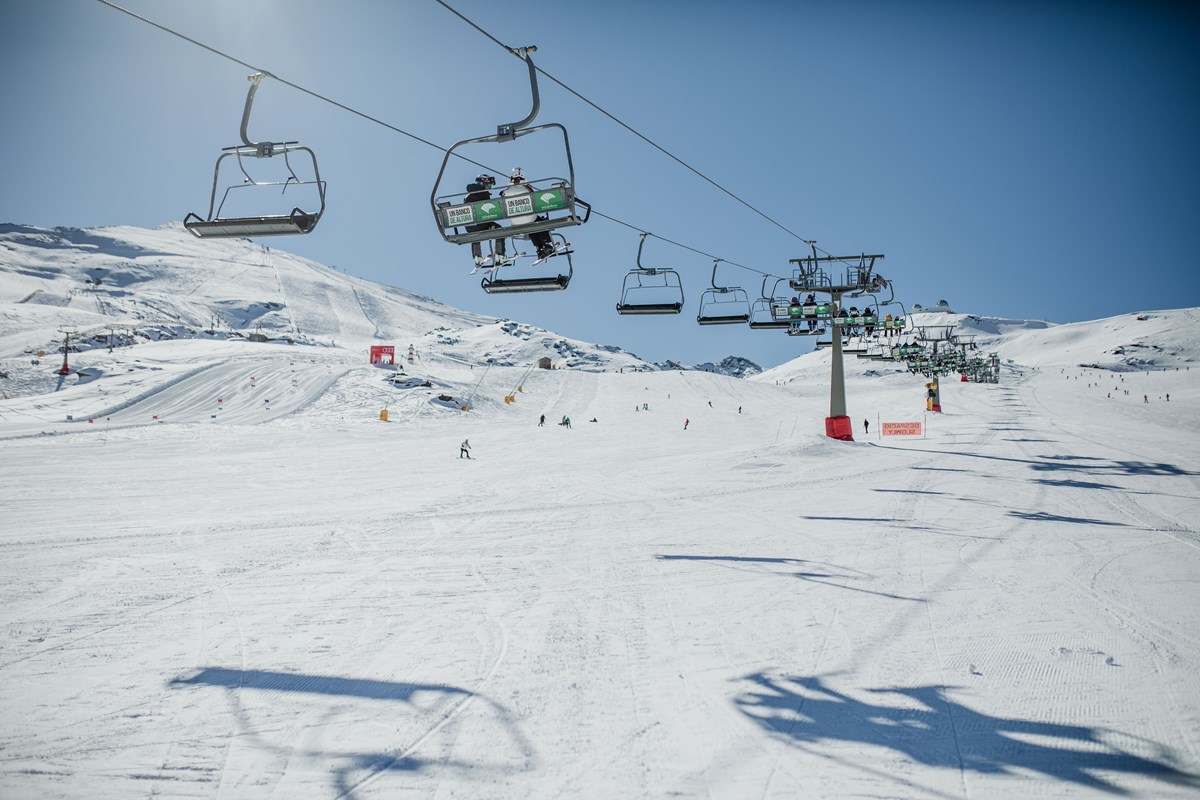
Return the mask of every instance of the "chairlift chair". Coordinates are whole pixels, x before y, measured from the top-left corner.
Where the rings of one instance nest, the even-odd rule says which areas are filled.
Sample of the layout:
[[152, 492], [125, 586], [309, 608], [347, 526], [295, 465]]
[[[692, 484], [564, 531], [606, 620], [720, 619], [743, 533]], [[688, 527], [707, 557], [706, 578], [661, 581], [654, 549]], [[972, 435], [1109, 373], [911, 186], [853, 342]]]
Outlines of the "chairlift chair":
[[717, 286], [715, 279], [717, 267], [722, 259], [714, 259], [711, 288], [704, 290], [701, 295], [697, 320], [699, 325], [743, 324], [749, 322], [749, 303], [748, 296], [744, 290], [738, 287]]
[[767, 295], [766, 282], [772, 276], [764, 275], [759, 298], [755, 299], [751, 305], [748, 320], [749, 327], [754, 330], [767, 329], [778, 329], [789, 330], [793, 324], [788, 312], [788, 302], [786, 296], [780, 296], [776, 294], [780, 283], [784, 283], [787, 279], [778, 279], [771, 294]]
[[623, 281], [621, 298], [615, 307], [618, 313], [624, 315], [657, 315], [680, 314], [685, 301], [681, 279], [677, 271], [672, 269], [644, 267], [640, 262], [640, 258], [646, 237], [652, 234], [642, 233], [639, 245], [636, 268], [627, 273]]
[[[497, 134], [459, 141], [447, 149], [431, 195], [431, 205], [439, 232], [445, 241], [460, 245], [553, 230], [587, 223], [592, 208], [576, 196], [573, 162], [566, 130], [561, 124], [551, 123], [528, 127], [537, 115], [540, 105], [535, 66], [529, 56], [537, 47], [512, 49], [527, 63], [533, 103], [531, 112], [522, 120], [497, 126]], [[438, 195], [450, 159], [462, 148], [473, 144], [506, 142], [556, 128], [562, 135], [568, 173], [567, 177], [547, 177], [530, 180], [528, 185], [544, 187], [535, 191], [467, 203], [465, 191]], [[585, 212], [581, 217], [576, 206], [584, 206]]]
[[[297, 141], [253, 142], [248, 139], [247, 128], [255, 94], [263, 78], [268, 77], [267, 73], [260, 72], [248, 77], [252, 84], [246, 98], [240, 131], [243, 144], [225, 148], [216, 163], [209, 209], [207, 218], [190, 211], [184, 221], [185, 228], [199, 238], [218, 238], [306, 234], [315, 228], [325, 208], [325, 182], [321, 180], [315, 154], [310, 148], [299, 145]], [[286, 193], [289, 187], [313, 186], [320, 201], [317, 211], [306, 211], [296, 205], [289, 213], [252, 216], [221, 216], [232, 190], [250, 187], [282, 187], [280, 193]], [[264, 159], [281, 155], [288, 174], [284, 180], [260, 181], [252, 178], [244, 163], [247, 158]], [[234, 157], [244, 178], [242, 183], [227, 186], [218, 205], [216, 198], [220, 181], [222, 162], [229, 157]], [[289, 153], [305, 153], [311, 162], [313, 179], [302, 181], [293, 168]]]
[[[486, 293], [493, 294], [524, 293], [566, 290], [573, 275], [570, 252], [566, 247], [565, 237], [557, 233], [550, 236], [561, 241], [563, 253], [553, 258], [565, 258], [567, 266], [565, 274], [555, 270], [551, 273], [518, 277], [510, 277], [515, 269], [523, 269], [517, 266], [515, 261], [509, 265], [494, 268], [481, 280], [481, 287]], [[506, 277], [501, 277], [501, 270], [505, 271]], [[550, 262], [551, 258], [544, 261]]]

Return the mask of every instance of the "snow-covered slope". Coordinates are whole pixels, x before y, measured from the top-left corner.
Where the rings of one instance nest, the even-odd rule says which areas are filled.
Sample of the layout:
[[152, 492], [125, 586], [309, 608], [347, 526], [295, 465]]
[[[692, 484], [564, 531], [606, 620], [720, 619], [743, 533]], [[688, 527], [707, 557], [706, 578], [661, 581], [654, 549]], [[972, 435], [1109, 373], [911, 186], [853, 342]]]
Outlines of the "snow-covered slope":
[[[458, 312], [242, 242], [227, 243], [234, 262], [149, 254], [148, 237], [118, 257], [109, 233], [68, 232], [73, 244], [10, 255], [49, 231], [9, 230], [2, 266], [8, 376], [0, 417], [0, 797], [172, 797], [611, 797], [1196, 798], [1200, 785], [1200, 378], [1193, 309], [1062, 326], [941, 313], [1006, 360], [999, 385], [945, 382], [940, 415], [924, 414], [923, 379], [884, 363], [848, 358], [846, 387], [857, 442], [825, 439], [830, 351], [819, 351], [747, 380], [700, 371], [658, 370], [617, 349], [567, 340], [530, 326]], [[114, 324], [121, 319], [144, 335], [71, 354], [72, 373], [56, 377], [57, 357], [23, 353], [68, 324]], [[365, 347], [380, 341], [398, 345], [398, 368], [368, 366]], [[878, 421], [922, 421], [922, 438], [880, 438]], [[251, 325], [182, 330], [217, 308]], [[1140, 344], [1161, 360], [1139, 367], [1112, 350]], [[111, 260], [111, 273], [88, 275], [92, 258]], [[220, 278], [241, 269], [247, 294]], [[1079, 367], [1111, 357], [1113, 369]], [[535, 368], [541, 353], [559, 368]]]

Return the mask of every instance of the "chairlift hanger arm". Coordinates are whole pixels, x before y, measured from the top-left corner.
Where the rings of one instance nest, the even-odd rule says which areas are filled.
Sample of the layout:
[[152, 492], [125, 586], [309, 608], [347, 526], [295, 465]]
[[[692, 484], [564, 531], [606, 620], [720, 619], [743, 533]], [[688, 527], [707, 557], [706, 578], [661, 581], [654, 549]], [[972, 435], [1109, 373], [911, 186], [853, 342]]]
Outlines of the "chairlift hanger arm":
[[254, 99], [259, 86], [265, 77], [273, 77], [268, 72], [259, 71], [247, 77], [251, 84], [247, 94], [240, 129], [240, 136], [244, 147], [254, 149], [257, 157], [270, 157], [277, 145], [297, 144], [296, 142], [276, 143], [268, 141], [260, 142], [252, 142], [248, 136], [248, 125]]
[[524, 60], [527, 64], [532, 97], [532, 108], [528, 115], [520, 121], [512, 123], [497, 125], [497, 140], [511, 140], [516, 138], [517, 131], [529, 125], [536, 117], [540, 109], [540, 97], [538, 89], [535, 65], [529, 55], [537, 50], [536, 46], [530, 46], [519, 48], [509, 48], [510, 52]]

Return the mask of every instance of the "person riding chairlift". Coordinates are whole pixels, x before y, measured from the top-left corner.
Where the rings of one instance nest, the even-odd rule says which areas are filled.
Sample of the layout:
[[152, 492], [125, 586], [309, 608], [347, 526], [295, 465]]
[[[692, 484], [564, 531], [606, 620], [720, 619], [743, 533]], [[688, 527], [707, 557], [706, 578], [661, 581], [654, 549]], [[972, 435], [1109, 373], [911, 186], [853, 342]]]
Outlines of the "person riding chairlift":
[[[495, 186], [496, 180], [494, 176], [483, 174], [479, 174], [466, 188], [468, 193], [465, 198], [465, 202], [472, 203], [491, 199], [490, 189]], [[494, 239], [494, 255], [491, 262], [491, 266], [503, 266], [508, 263], [504, 237]], [[471, 243], [472, 254], [475, 267], [471, 274], [473, 274], [481, 267], [487, 266], [489, 262], [482, 256], [481, 243], [477, 241]], [[485, 231], [502, 227], [493, 221], [464, 227], [469, 232]]]
[[[510, 174], [510, 185], [500, 193], [505, 197], [510, 197], [522, 194], [531, 194], [537, 190], [526, 182], [522, 167], [514, 167]], [[538, 231], [528, 235], [536, 250], [538, 259], [541, 260], [557, 254], [548, 231]], [[510, 218], [513, 225], [524, 225], [546, 218], [531, 214]]]

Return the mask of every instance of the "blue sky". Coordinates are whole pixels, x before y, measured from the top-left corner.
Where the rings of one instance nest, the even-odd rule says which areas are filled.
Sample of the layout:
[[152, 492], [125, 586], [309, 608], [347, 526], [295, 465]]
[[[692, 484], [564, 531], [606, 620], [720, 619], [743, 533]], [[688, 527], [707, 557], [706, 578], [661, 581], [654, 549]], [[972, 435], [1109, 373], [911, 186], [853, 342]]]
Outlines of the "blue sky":
[[[771, 367], [812, 347], [811, 341], [738, 326], [700, 327], [694, 317], [715, 256], [747, 268], [722, 267], [720, 281], [757, 295], [764, 275], [787, 276], [789, 259], [807, 254], [801, 236], [836, 254], [884, 253], [880, 267], [907, 305], [947, 299], [958, 312], [1068, 322], [1142, 310], [1200, 305], [1192, 239], [1200, 216], [1200, 23], [1183, 5], [1148, 2], [629, 2], [523, 4], [450, 0], [452, 6], [507, 45], [537, 45], [535, 64], [784, 226], [775, 226], [543, 77], [539, 123], [559, 122], [569, 130], [578, 194], [602, 213], [700, 252], [649, 239], [643, 261], [682, 273], [688, 304], [679, 317], [630, 318], [613, 310], [638, 248], [638, 231], [599, 217], [572, 231], [575, 276], [567, 292], [520, 296], [486, 296], [469, 272], [469, 249], [441, 241], [428, 202], [442, 158], [440, 151], [274, 81], [262, 84], [249, 129], [253, 139], [295, 139], [314, 149], [329, 188], [327, 213], [314, 233], [265, 243], [466, 309], [527, 321], [575, 338], [621, 346], [643, 357], [695, 363], [737, 354]], [[236, 143], [249, 70], [91, 0], [7, 1], [0, 33], [6, 112], [0, 138], [8, 157], [0, 221], [50, 226], [157, 225], [205, 211], [219, 149]], [[128, 0], [123, 7], [442, 147], [524, 117], [531, 104], [524, 65], [432, 0], [320, 2], [313, 0], [220, 0], [204, 3]], [[563, 170], [562, 140], [535, 135], [474, 154], [502, 174], [519, 163], [531, 177]], [[464, 162], [451, 180], [464, 183], [479, 170]]]

